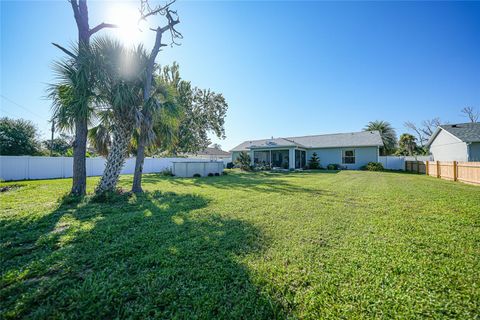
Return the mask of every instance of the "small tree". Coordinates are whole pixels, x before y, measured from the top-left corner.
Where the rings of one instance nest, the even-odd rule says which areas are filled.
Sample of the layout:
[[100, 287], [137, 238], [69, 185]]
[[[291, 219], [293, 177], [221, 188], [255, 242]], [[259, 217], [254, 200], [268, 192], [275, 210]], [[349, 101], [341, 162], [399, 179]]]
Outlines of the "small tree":
[[242, 170], [246, 171], [250, 171], [251, 167], [251, 160], [250, 156], [247, 152], [243, 151], [239, 154], [239, 155], [235, 162], [238, 166], [239, 165]]
[[416, 143], [416, 139], [413, 135], [406, 133], [405, 133], [400, 136], [399, 143], [399, 147], [396, 153], [396, 155], [405, 155], [410, 156], [414, 155], [417, 151], [418, 147]]
[[217, 143], [215, 143], [210, 146], [213, 148], [219, 150], [221, 150], [221, 145]]
[[37, 138], [38, 134], [37, 129], [31, 121], [20, 119], [12, 119], [5, 117], [0, 119], [0, 155], [37, 155], [39, 152], [39, 144]]
[[320, 165], [320, 160], [316, 152], [315, 151], [312, 155], [311, 159], [309, 161], [309, 169], [319, 169]]
[[54, 156], [64, 156], [66, 155], [68, 150], [72, 148], [73, 144], [73, 138], [65, 133], [61, 133], [58, 137], [51, 140], [46, 140], [42, 141], [42, 145], [48, 150], [50, 150], [50, 154]]

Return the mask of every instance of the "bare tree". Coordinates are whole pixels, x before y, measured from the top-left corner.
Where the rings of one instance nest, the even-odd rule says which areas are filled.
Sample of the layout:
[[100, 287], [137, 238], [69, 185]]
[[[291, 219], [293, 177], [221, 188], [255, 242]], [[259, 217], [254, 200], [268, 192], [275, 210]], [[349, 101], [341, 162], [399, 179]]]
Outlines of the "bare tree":
[[404, 123], [404, 125], [406, 128], [411, 130], [414, 131], [418, 139], [418, 140], [422, 147], [424, 146], [424, 142], [426, 141], [425, 137], [421, 129], [414, 123], [410, 121], [408, 121]]
[[177, 40], [183, 38], [182, 34], [174, 28], [180, 21], [176, 11], [172, 10], [171, 5], [176, 1], [173, 0], [163, 5], [155, 7], [151, 7], [148, 0], [140, 0], [140, 8], [141, 16], [140, 20], [145, 20], [150, 17], [155, 16], [163, 16], [166, 20], [166, 25], [155, 28], [150, 30], [155, 32], [155, 43], [149, 56], [149, 60], [146, 68], [144, 89], [143, 94], [143, 118], [140, 127], [140, 131], [137, 146], [137, 151], [132, 191], [138, 193], [143, 191], [141, 186], [144, 160], [145, 156], [145, 148], [153, 138], [153, 120], [152, 122], [153, 113], [152, 106], [157, 105], [151, 101], [152, 97], [152, 87], [153, 75], [155, 67], [155, 61], [162, 46], [163, 47], [168, 45], [162, 42], [163, 33], [170, 33], [170, 46], [179, 45]]
[[480, 117], [480, 111], [475, 110], [473, 107], [466, 107], [461, 110], [461, 111], [463, 114], [463, 116], [467, 117], [471, 123], [477, 123]]
[[435, 118], [427, 120], [423, 120], [419, 126], [412, 122], [408, 121], [404, 123], [404, 126], [409, 129], [413, 131], [416, 135], [421, 146], [423, 147], [428, 140], [430, 139], [431, 135], [435, 132], [436, 128], [442, 124], [442, 123], [439, 117], [435, 117]]
[[[86, 191], [86, 150], [88, 127], [88, 115], [90, 88], [86, 87], [79, 90], [77, 100], [83, 102], [78, 104], [78, 108], [75, 112], [78, 116], [75, 117], [74, 123], [75, 137], [73, 145], [73, 181], [71, 193], [75, 195], [85, 195]], [[79, 64], [79, 56], [89, 48], [91, 36], [97, 32], [105, 28], [115, 28], [116, 26], [112, 24], [104, 23], [103, 22], [92, 28], [89, 25], [89, 15], [88, 11], [87, 0], [68, 0], [72, 8], [78, 31], [78, 51], [77, 55], [66, 49], [59, 44], [53, 43], [54, 45], [72, 58]]]
[[422, 127], [421, 129], [425, 136], [428, 137], [427, 140], [429, 139], [431, 135], [435, 132], [436, 128], [442, 124], [440, 118], [437, 117], [432, 119], [422, 121]]

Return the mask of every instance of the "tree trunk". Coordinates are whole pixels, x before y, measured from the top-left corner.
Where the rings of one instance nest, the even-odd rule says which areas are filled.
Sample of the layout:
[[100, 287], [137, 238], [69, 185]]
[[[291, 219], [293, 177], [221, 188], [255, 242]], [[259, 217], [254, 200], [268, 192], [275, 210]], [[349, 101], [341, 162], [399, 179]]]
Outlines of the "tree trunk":
[[[143, 94], [143, 103], [146, 104], [150, 98], [152, 86], [153, 73], [154, 69], [155, 60], [158, 54], [161, 47], [162, 35], [165, 30], [159, 27], [156, 31], [156, 38], [154, 46], [150, 54], [145, 74], [145, 82]], [[140, 135], [138, 143], [136, 161], [135, 166], [134, 177], [132, 187], [132, 192], [137, 193], [143, 192], [141, 184], [145, 154], [144, 152], [147, 141], [145, 129], [141, 127], [140, 131]], [[150, 111], [146, 110], [145, 118], [151, 119]]]
[[142, 185], [142, 179], [143, 167], [145, 155], [145, 141], [144, 137], [143, 130], [141, 130], [139, 140], [138, 140], [136, 160], [135, 166], [134, 177], [132, 187], [132, 192], [136, 193], [140, 193], [143, 192]]
[[113, 140], [111, 148], [107, 157], [107, 162], [101, 179], [95, 191], [97, 195], [109, 191], [115, 191], [121, 170], [122, 170], [125, 160], [127, 156], [127, 152], [131, 136], [132, 130], [128, 130], [127, 126], [115, 126], [113, 130]]
[[86, 145], [88, 128], [87, 127], [87, 119], [82, 119], [78, 118], [75, 122], [75, 139], [73, 145], [73, 181], [72, 185], [71, 194], [79, 196], [82, 196], [86, 194]]
[[[73, 180], [71, 194], [79, 196], [84, 196], [86, 193], [86, 147], [88, 128], [88, 119], [85, 117], [78, 117], [75, 121], [75, 138], [73, 146]], [[90, 38], [88, 19], [88, 10], [86, 0], [80, 0], [78, 6], [76, 1], [72, 1], [71, 3], [74, 13], [74, 15], [78, 29], [79, 49], [80, 53], [83, 45], [88, 46]], [[86, 108], [89, 106], [82, 106]]]

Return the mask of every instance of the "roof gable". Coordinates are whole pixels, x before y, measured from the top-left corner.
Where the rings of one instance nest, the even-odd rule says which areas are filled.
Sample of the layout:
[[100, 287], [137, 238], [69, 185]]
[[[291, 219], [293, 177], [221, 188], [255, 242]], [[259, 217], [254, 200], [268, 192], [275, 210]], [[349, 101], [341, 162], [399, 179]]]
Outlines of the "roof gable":
[[442, 125], [438, 127], [427, 143], [427, 146], [430, 146], [437, 136], [440, 130], [444, 130], [455, 137], [461, 141], [469, 143], [474, 142], [480, 142], [480, 123], [463, 123], [459, 124]]

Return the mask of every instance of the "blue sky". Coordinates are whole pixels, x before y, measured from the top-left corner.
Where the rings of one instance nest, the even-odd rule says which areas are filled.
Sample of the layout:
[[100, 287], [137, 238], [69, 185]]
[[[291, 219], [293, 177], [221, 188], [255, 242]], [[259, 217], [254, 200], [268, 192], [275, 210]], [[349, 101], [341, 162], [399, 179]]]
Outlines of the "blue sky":
[[[407, 120], [418, 122], [437, 116], [448, 122], [465, 122], [459, 111], [466, 106], [480, 107], [480, 2], [418, 2], [206, 2], [180, 1], [176, 6], [181, 19], [179, 29], [184, 35], [181, 47], [165, 48], [158, 58], [160, 65], [179, 61], [183, 77], [198, 86], [223, 93], [229, 104], [226, 125], [227, 139], [219, 142], [226, 150], [247, 139], [356, 131], [361, 130], [368, 121], [379, 119], [391, 122], [399, 134], [407, 130], [402, 125]], [[69, 44], [76, 39], [76, 27], [67, 1], [1, 1], [1, 115], [33, 120], [46, 137], [49, 129], [50, 102], [44, 98], [46, 85], [53, 81], [51, 62], [62, 54], [49, 43]], [[112, 19], [112, 9], [118, 2], [90, 2], [90, 25]], [[144, 32], [145, 46], [151, 47], [153, 34]], [[123, 5], [134, 7], [135, 2]]]

